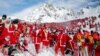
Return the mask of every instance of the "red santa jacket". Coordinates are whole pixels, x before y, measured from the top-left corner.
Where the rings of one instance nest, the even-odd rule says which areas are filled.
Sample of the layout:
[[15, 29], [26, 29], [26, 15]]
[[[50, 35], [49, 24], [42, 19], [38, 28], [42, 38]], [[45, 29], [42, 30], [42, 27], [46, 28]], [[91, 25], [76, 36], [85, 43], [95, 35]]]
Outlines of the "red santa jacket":
[[96, 41], [100, 40], [99, 35], [96, 33], [95, 33], [92, 35], [94, 40]]
[[[2, 42], [1, 40], [2, 44], [9, 44], [6, 42], [10, 41], [10, 34], [8, 32], [7, 28], [4, 27], [4, 29], [1, 35], [1, 38]], [[9, 40], [7, 40], [7, 39], [9, 35]]]
[[74, 38], [73, 36], [73, 41], [81, 40], [82, 38], [82, 33], [75, 33]]
[[22, 31], [23, 31], [23, 24], [19, 23], [18, 26], [17, 30]]
[[10, 37], [9, 40], [11, 44], [14, 44], [15, 40], [14, 38], [16, 37], [12, 34], [14, 33], [9, 32], [7, 28], [4, 28], [2, 35], [4, 40], [4, 44], [5, 43], [7, 43], [7, 40], [5, 40], [8, 36]]
[[42, 41], [45, 36], [45, 34], [43, 30], [44, 29], [39, 29], [37, 34], [38, 36], [38, 37], [42, 38]]
[[9, 28], [7, 28], [10, 38], [10, 42], [11, 44], [15, 44], [16, 39], [15, 38], [14, 33], [15, 35], [14, 30], [15, 32], [15, 28], [14, 24], [10, 24]]
[[4, 29], [4, 25], [2, 24], [0, 24], [0, 47], [3, 43], [3, 37], [2, 33]]
[[36, 44], [40, 44], [42, 41], [43, 40], [39, 37], [35, 37], [34, 40], [35, 45]]
[[8, 32], [12, 33], [13, 31], [14, 33], [15, 28], [16, 27], [12, 24], [11, 24], [8, 29]]
[[34, 40], [34, 39], [36, 36], [36, 32], [34, 31], [33, 30], [30, 34], [30, 36], [32, 40], [33, 42]]
[[34, 43], [36, 44], [40, 44], [42, 42], [43, 32], [40, 28], [39, 30], [36, 30], [36, 35], [33, 36], [35, 36], [34, 39]]
[[17, 44], [18, 42], [18, 38], [20, 34], [18, 31], [16, 31], [12, 34], [14, 35], [11, 35], [11, 40], [10, 38], [11, 44]]
[[29, 33], [30, 35], [32, 33], [33, 29], [33, 25], [29, 25], [30, 30]]
[[8, 29], [4, 27], [4, 29], [2, 33], [3, 38], [4, 37], [9, 35]]
[[67, 42], [68, 40], [69, 42], [69, 37], [64, 33], [60, 33], [57, 38], [57, 43], [61, 46], [65, 45]]
[[48, 33], [44, 33], [43, 41], [50, 41], [51, 37], [49, 31]]

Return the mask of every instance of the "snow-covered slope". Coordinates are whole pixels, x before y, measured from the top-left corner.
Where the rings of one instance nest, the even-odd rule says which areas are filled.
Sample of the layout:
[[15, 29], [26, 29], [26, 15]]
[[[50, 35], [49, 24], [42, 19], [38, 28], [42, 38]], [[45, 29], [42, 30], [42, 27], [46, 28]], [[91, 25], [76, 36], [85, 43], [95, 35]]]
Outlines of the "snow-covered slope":
[[63, 7], [59, 7], [49, 4], [45, 4], [47, 3], [43, 4], [40, 6], [39, 6], [36, 8], [31, 7], [21, 12], [14, 15], [15, 16], [16, 16], [21, 19], [26, 21], [33, 22], [39, 22], [43, 23], [50, 22], [63, 22], [75, 19], [80, 18], [92, 16], [96, 16], [94, 15], [98, 16], [99, 13], [100, 15], [100, 6], [98, 6], [95, 8], [83, 8], [79, 11], [76, 11], [72, 9], [67, 9]]
[[73, 14], [74, 14], [73, 10], [63, 8], [63, 7], [60, 8], [52, 5], [50, 4], [44, 4], [38, 8], [33, 10], [31, 14], [28, 16], [27, 20], [33, 21], [34, 23], [34, 21], [38, 22], [38, 21], [43, 23], [44, 22], [60, 22], [67, 21], [71, 19], [75, 18]]
[[79, 11], [84, 14], [81, 15], [77, 17], [82, 17], [80, 18], [85, 17], [94, 16], [98, 16], [100, 13], [100, 5], [98, 5], [98, 6], [94, 8], [92, 7], [87, 8], [83, 8]]

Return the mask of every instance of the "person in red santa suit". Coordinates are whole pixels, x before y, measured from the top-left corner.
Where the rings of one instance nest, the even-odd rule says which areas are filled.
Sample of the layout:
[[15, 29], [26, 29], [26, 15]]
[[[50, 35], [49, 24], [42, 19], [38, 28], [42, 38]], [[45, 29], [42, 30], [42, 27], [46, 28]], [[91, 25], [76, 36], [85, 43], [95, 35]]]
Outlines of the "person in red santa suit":
[[10, 24], [9, 28], [8, 29], [8, 33], [10, 34], [11, 40], [10, 38], [11, 43], [10, 41], [11, 45], [16, 45], [16, 37], [14, 36], [15, 28], [14, 24]]
[[56, 37], [57, 41], [56, 39], [55, 50], [55, 56], [57, 56], [59, 48], [61, 50], [62, 56], [65, 56], [65, 53], [64, 53], [66, 45], [67, 39], [67, 37], [65, 33], [64, 32], [60, 32], [58, 35], [57, 39]]
[[88, 54], [91, 56], [94, 54], [92, 53], [94, 48], [94, 40], [92, 35], [89, 35], [88, 38], [87, 47], [88, 45]]
[[40, 46], [42, 42], [42, 39], [40, 35], [39, 34], [39, 30], [36, 30], [36, 37], [34, 39], [34, 43], [36, 51], [36, 53], [39, 53], [40, 49]]
[[[8, 51], [6, 47], [8, 47], [9, 41], [9, 39], [11, 38], [7, 37], [8, 33], [7, 28], [5, 28], [5, 23], [4, 25], [3, 19], [0, 23], [0, 47], [3, 49], [1, 50], [4, 55], [5, 55], [9, 54], [7, 53]], [[7, 17], [3, 17], [1, 18], [5, 18]], [[6, 16], [6, 15], [5, 14], [5, 16]]]
[[43, 46], [47, 48], [50, 46], [50, 42], [51, 36], [49, 32], [49, 28], [48, 28], [44, 30], [44, 34], [43, 41]]
[[4, 29], [4, 23], [3, 25], [2, 20], [0, 20], [0, 47], [2, 47], [3, 43], [3, 38], [2, 33]]
[[2, 44], [3, 42], [2, 47], [3, 47], [2, 50], [3, 55], [8, 55], [8, 48], [10, 44], [10, 36], [6, 27], [4, 27], [4, 28], [1, 35], [2, 37]]
[[29, 26], [30, 30], [29, 28], [29, 34], [30, 36], [32, 32], [35, 27], [35, 25], [34, 27], [31, 23]]
[[36, 25], [30, 25], [30, 32], [29, 33], [32, 40], [32, 42], [35, 36], [36, 38]]
[[6, 41], [6, 37], [11, 35], [9, 34], [7, 28], [5, 26], [4, 28], [1, 35], [2, 37], [3, 45]]
[[[11, 25], [10, 23], [9, 27], [7, 27], [7, 30], [10, 37], [10, 46], [9, 47], [13, 50], [14, 49], [15, 51], [17, 43], [18, 39], [19, 38], [14, 35], [16, 35], [15, 31], [15, 27], [13, 23], [11, 21]], [[12, 54], [10, 54], [9, 53], [11, 53], [9, 49], [9, 52], [7, 53], [10, 55]]]
[[94, 32], [92, 35], [94, 40], [94, 44], [92, 54], [93, 55], [97, 56], [100, 55], [100, 54], [96, 55], [96, 51], [97, 53], [99, 49], [100, 51], [100, 47], [99, 40], [100, 42], [99, 33], [98, 32]]
[[84, 42], [83, 39], [83, 35], [81, 31], [80, 32], [80, 28], [77, 32], [77, 34], [76, 32], [73, 38], [73, 42], [77, 45], [74, 45], [74, 50], [78, 50], [73, 54], [75, 55], [79, 55], [84, 56], [83, 47]]
[[92, 34], [88, 31], [87, 30], [83, 30], [82, 43], [82, 48], [84, 49], [83, 52], [84, 50], [84, 55], [87, 56], [89, 56], [88, 49], [88, 44], [87, 46], [88, 40], [88, 36]]
[[34, 44], [34, 39], [36, 36], [36, 30], [37, 29], [33, 30], [32, 31], [30, 34], [31, 39]]
[[99, 45], [100, 41], [100, 34], [98, 34], [98, 38], [97, 43], [96, 41], [97, 46], [95, 50], [95, 56], [99, 56], [100, 54], [99, 49], [100, 51], [100, 43]]
[[65, 29], [66, 41], [66, 46], [65, 51], [66, 49], [66, 54], [74, 55], [73, 54], [73, 50], [74, 52], [73, 45], [74, 44], [71, 37], [71, 35], [70, 37]]
[[[5, 27], [6, 30], [7, 28], [7, 33], [8, 31], [9, 35], [13, 35], [14, 29], [14, 25], [12, 24], [10, 19], [8, 20], [6, 20], [5, 24], [6, 22]], [[7, 34], [6, 32], [5, 34]]]
[[[9, 54], [10, 53], [11, 53], [9, 49], [10, 48], [13, 49], [16, 45], [17, 44], [16, 40], [17, 42], [16, 37], [14, 34], [15, 30], [15, 28], [14, 24], [10, 21], [8, 20], [6, 23], [10, 24], [6, 26], [5, 24], [6, 27], [4, 27], [3, 33], [2, 33], [5, 40], [4, 41], [4, 47], [7, 46], [9, 47], [8, 50], [8, 56]], [[7, 43], [9, 43], [10, 42], [9, 46]], [[9, 42], [7, 41], [9, 38]], [[7, 37], [8, 35], [9, 37], [10, 38]]]

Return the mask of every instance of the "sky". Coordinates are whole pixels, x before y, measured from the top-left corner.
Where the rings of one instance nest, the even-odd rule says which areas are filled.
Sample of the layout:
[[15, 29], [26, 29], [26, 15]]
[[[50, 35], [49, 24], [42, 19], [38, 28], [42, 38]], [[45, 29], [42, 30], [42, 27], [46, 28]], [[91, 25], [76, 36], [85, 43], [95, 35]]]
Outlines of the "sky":
[[100, 5], [100, 0], [0, 0], [0, 16], [4, 15], [2, 14], [12, 15], [16, 13], [20, 12], [30, 7], [34, 7], [35, 5], [35, 7], [40, 4], [47, 3], [48, 3], [58, 6], [69, 8], [74, 9], [78, 9], [88, 6], [96, 7], [99, 3]]

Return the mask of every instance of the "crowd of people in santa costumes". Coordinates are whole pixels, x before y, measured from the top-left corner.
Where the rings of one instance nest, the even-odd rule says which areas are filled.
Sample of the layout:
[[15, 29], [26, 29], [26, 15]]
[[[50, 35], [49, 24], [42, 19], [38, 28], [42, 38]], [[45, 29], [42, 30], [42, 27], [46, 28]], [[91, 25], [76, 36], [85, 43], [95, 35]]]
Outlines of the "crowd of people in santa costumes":
[[[16, 19], [14, 20], [12, 20], [5, 15], [3, 15], [1, 20], [0, 21], [0, 52], [2, 52], [4, 56], [8, 55], [9, 56], [14, 55], [14, 53], [19, 52], [28, 51], [27, 47], [30, 42], [32, 42], [34, 44], [36, 53], [37, 54], [41, 52], [40, 49], [43, 48], [48, 49], [50, 47], [54, 47], [55, 56], [57, 56], [60, 50], [62, 56], [65, 56], [66, 54], [70, 54], [74, 56], [96, 56], [95, 52], [97, 47], [100, 51], [99, 47], [100, 43], [100, 34], [98, 32], [94, 31], [81, 30], [80, 28], [76, 30], [78, 31], [74, 32], [71, 32], [73, 33], [68, 32], [68, 29], [62, 28], [56, 28], [48, 27], [45, 25], [37, 26], [39, 25], [33, 24], [29, 24], [25, 22], [22, 22]], [[33, 55], [35, 55], [34, 53]], [[71, 36], [72, 35], [74, 36]]]

